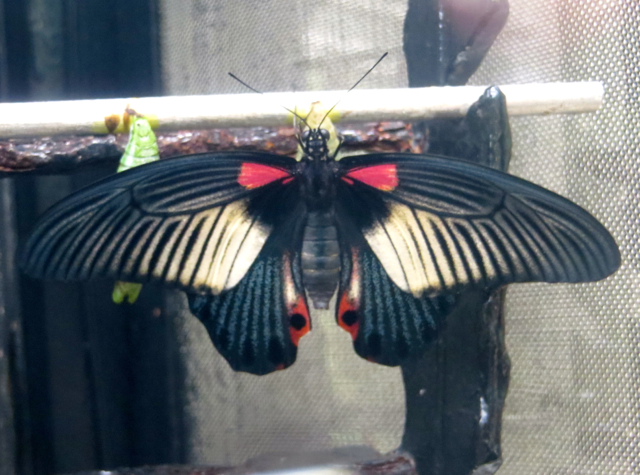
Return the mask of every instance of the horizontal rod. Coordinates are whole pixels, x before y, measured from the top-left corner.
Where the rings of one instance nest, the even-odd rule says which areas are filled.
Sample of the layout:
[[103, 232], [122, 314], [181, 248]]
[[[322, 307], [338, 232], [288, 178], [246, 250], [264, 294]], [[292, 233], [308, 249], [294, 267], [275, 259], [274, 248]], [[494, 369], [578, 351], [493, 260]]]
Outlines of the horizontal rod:
[[[102, 134], [125, 131], [123, 115], [127, 106], [150, 119], [155, 129], [167, 131], [216, 128], [274, 126], [291, 124], [293, 117], [284, 107], [295, 110], [304, 115], [312, 102], [320, 101], [327, 109], [340, 101], [330, 118], [335, 122], [413, 121], [440, 118], [463, 117], [468, 109], [485, 91], [486, 86], [462, 86], [458, 87], [434, 87], [403, 89], [357, 89], [346, 95], [344, 91], [323, 91], [313, 92], [184, 96], [17, 103], [0, 103], [0, 137], [9, 138], [36, 136]], [[592, 112], [600, 107], [603, 97], [603, 85], [598, 82], [579, 82], [575, 83], [543, 83], [499, 86], [507, 97], [507, 107], [510, 115], [553, 114]]]

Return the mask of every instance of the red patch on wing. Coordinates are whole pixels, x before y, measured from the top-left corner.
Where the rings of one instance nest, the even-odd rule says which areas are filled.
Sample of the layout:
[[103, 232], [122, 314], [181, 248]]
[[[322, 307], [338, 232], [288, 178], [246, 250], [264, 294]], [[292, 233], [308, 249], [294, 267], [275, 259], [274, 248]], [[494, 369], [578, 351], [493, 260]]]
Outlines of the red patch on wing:
[[310, 331], [310, 314], [303, 294], [296, 287], [292, 274], [290, 256], [286, 252], [283, 256], [283, 269], [284, 297], [289, 323], [289, 330], [292, 343], [297, 347], [300, 339]]
[[352, 339], [356, 339], [359, 329], [359, 316], [356, 305], [348, 299], [348, 294], [346, 291], [342, 296], [339, 304], [338, 317], [338, 325], [343, 329], [351, 334]]
[[359, 249], [354, 247], [351, 250], [352, 259], [351, 257], [352, 265], [351, 274], [349, 282], [349, 286], [342, 294], [338, 306], [338, 325], [343, 329], [351, 334], [352, 339], [356, 339], [359, 330], [360, 318], [360, 291], [361, 287], [360, 276]]
[[373, 166], [360, 168], [349, 172], [342, 178], [345, 182], [349, 183], [349, 178], [354, 179], [373, 187], [383, 191], [393, 191], [399, 184], [397, 173], [397, 168], [395, 164], [383, 164]]
[[266, 165], [246, 162], [242, 164], [240, 173], [237, 180], [240, 185], [246, 188], [251, 189], [257, 188], [268, 184], [274, 181], [291, 176], [287, 171]]
[[291, 339], [294, 345], [298, 347], [299, 340], [310, 331], [310, 320], [307, 306], [303, 297], [299, 296], [297, 301], [289, 310], [289, 316], [290, 320], [289, 324], [289, 328]]

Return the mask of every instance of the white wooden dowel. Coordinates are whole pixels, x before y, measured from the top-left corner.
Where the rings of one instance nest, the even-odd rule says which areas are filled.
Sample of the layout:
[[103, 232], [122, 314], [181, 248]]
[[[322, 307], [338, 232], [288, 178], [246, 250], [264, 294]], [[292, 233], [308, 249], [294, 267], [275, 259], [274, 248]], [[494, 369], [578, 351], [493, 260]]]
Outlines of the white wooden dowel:
[[[20, 103], [0, 103], [0, 138], [70, 134], [76, 135], [108, 133], [105, 117], [120, 120], [127, 106], [148, 117], [158, 130], [171, 130], [289, 125], [293, 117], [281, 106], [302, 111], [307, 110], [312, 102], [319, 101], [327, 108], [340, 101], [332, 118], [334, 122], [407, 121], [463, 116], [469, 108], [485, 91], [486, 86], [462, 86], [458, 87], [434, 87], [403, 89], [357, 89], [346, 95], [344, 91], [329, 91], [284, 93], [184, 96]], [[603, 97], [603, 85], [597, 82], [500, 85], [507, 98], [509, 115], [550, 114], [593, 112], [600, 107]], [[121, 133], [124, 129], [121, 119], [116, 131]]]

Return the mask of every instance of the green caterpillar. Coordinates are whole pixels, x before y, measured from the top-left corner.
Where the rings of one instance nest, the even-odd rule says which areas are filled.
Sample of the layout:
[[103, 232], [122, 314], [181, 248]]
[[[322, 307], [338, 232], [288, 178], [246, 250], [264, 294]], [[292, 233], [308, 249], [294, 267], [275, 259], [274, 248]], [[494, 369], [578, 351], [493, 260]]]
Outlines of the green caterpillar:
[[159, 152], [156, 138], [148, 120], [143, 117], [133, 116], [130, 128], [130, 138], [123, 154], [121, 158], [117, 172], [121, 172], [135, 167], [159, 160]]

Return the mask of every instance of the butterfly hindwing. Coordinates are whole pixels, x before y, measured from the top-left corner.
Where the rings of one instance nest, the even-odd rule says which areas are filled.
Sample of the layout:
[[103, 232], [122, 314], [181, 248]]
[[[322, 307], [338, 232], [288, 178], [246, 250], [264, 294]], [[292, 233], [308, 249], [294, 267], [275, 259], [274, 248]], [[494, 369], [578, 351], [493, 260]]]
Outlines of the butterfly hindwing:
[[438, 336], [445, 318], [455, 302], [455, 294], [444, 294], [430, 298], [425, 294], [417, 298], [402, 290], [391, 280], [378, 259], [366, 243], [344, 243], [342, 255], [342, 273], [336, 307], [336, 317], [339, 326], [351, 334], [355, 351], [365, 359], [389, 366], [397, 366], [408, 358], [421, 355]]
[[299, 339], [310, 330], [311, 324], [305, 293], [301, 281], [300, 252], [301, 234], [294, 224], [285, 231], [279, 225], [249, 270], [236, 286], [217, 295], [188, 295], [191, 310], [204, 324], [216, 348], [225, 358], [233, 369], [260, 375], [286, 368], [295, 361]]
[[207, 291], [215, 294], [235, 286], [243, 277], [259, 253], [274, 225], [273, 209], [283, 210], [282, 200], [297, 198], [298, 189], [292, 176], [295, 160], [269, 153], [235, 153], [203, 154], [156, 162], [115, 175], [75, 193], [50, 209], [35, 227], [21, 255], [21, 265], [27, 274], [37, 277], [61, 280], [79, 280], [106, 276], [128, 281], [160, 281], [188, 290]]
[[373, 154], [346, 158], [341, 161], [342, 175], [337, 192], [339, 205], [345, 218], [356, 223], [371, 248], [394, 283], [401, 289], [419, 298], [424, 292], [434, 295], [472, 285], [491, 288], [514, 282], [542, 281], [547, 282], [582, 282], [599, 280], [614, 272], [620, 264], [620, 255], [614, 240], [602, 225], [583, 209], [558, 195], [519, 178], [495, 170], [448, 158], [402, 154]]

